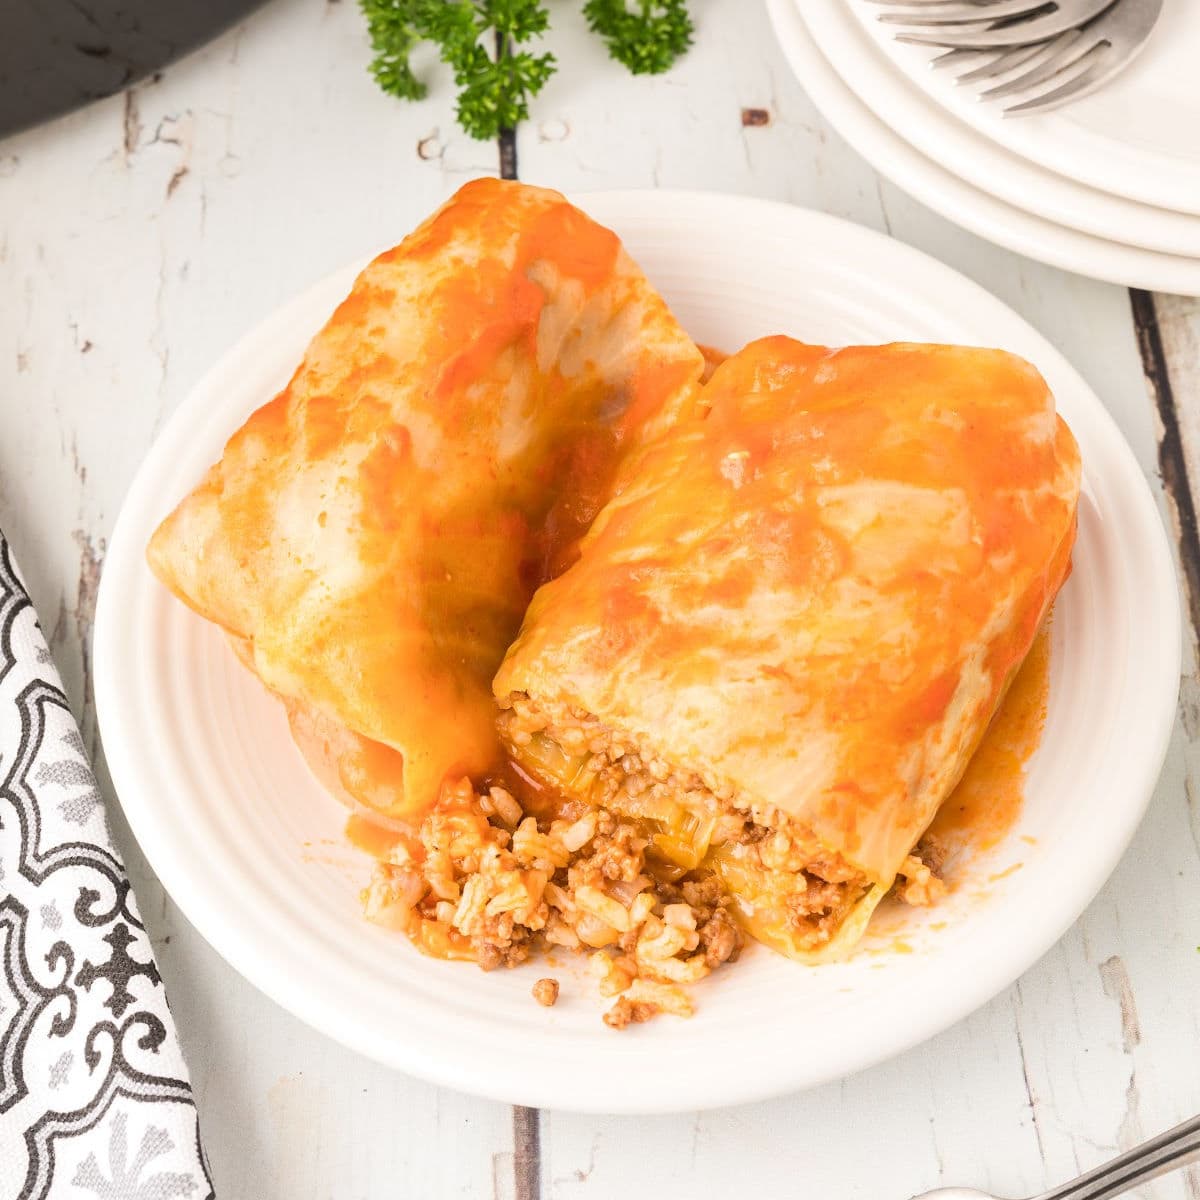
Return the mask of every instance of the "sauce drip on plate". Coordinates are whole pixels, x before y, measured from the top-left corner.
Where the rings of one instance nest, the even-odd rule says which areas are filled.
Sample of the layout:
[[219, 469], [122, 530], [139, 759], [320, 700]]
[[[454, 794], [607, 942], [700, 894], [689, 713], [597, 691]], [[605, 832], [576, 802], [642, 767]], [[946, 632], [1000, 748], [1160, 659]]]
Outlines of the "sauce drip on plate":
[[1050, 678], [1050, 635], [1048, 624], [1038, 635], [958, 785], [940, 809], [928, 831], [948, 851], [950, 883], [958, 868], [977, 853], [988, 851], [1004, 839], [1019, 818], [1022, 806], [1027, 763], [1039, 744], [1046, 717]]

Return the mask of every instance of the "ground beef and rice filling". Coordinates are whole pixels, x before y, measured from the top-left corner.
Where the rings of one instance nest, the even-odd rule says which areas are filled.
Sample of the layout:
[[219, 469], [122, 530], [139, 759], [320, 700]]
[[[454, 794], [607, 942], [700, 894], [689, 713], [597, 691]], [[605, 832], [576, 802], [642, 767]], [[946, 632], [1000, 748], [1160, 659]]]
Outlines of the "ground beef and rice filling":
[[[614, 999], [603, 1019], [617, 1029], [665, 1012], [687, 1017], [693, 1010], [687, 987], [740, 955], [747, 929], [763, 937], [755, 923], [767, 913], [775, 928], [765, 941], [802, 950], [818, 949], [831, 939], [844, 918], [871, 885], [859, 872], [780, 811], [756, 804], [739, 807], [732, 789], [711, 788], [696, 775], [639, 753], [593, 717], [574, 709], [547, 713], [523, 697], [514, 697], [501, 716], [501, 730], [522, 764], [563, 799], [557, 806], [528, 813], [507, 787], [476, 788], [465, 778], [445, 787], [439, 804], [413, 833], [400, 835], [364, 894], [368, 917], [401, 928], [425, 952], [475, 961], [485, 970], [522, 963], [533, 953], [554, 948], [587, 954], [602, 995]], [[945, 890], [926, 854], [906, 861], [896, 891], [907, 903], [930, 904]], [[548, 986], [536, 998], [547, 1003]]]

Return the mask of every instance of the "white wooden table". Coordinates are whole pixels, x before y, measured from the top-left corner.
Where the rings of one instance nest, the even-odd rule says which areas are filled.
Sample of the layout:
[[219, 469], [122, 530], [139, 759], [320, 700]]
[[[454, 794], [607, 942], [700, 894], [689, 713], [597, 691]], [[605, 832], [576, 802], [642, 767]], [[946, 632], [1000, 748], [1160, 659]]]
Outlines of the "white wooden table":
[[[932, 215], [878, 176], [828, 129], [782, 60], [760, 5], [749, 0], [698, 0], [699, 44], [667, 77], [632, 81], [583, 30], [577, 4], [557, 3], [551, 47], [564, 65], [515, 139], [520, 177], [566, 189], [661, 186], [743, 192], [808, 205], [884, 230], [943, 259], [1011, 303], [1070, 357], [1116, 416], [1162, 502], [1188, 582], [1189, 637], [1178, 728], [1150, 814], [1114, 878], [1069, 935], [1023, 979], [966, 1022], [889, 1064], [813, 1092], [741, 1109], [645, 1119], [586, 1117], [510, 1108], [437, 1089], [370, 1064], [306, 1028], [245, 984], [184, 922], [110, 805], [153, 938], [191, 1065], [218, 1194], [224, 1200], [482, 1197], [558, 1200], [623, 1196], [901, 1198], [941, 1182], [986, 1185], [1006, 1195], [1028, 1195], [1200, 1109], [1200, 695], [1193, 644], [1200, 605], [1200, 551], [1190, 479], [1200, 479], [1200, 302], [1130, 292], [1053, 270], [992, 247]], [[449, 86], [415, 107], [383, 97], [368, 76], [363, 21], [353, 0], [275, 0], [251, 19], [150, 83], [0, 144], [0, 520], [25, 570], [91, 748], [96, 747], [88, 647], [106, 538], [135, 469], [163, 420], [214, 358], [281, 301], [337, 266], [399, 237], [465, 179], [499, 170], [499, 147], [468, 140], [454, 125]], [[1149, 1195], [1200, 1200], [1200, 1173], [1159, 1181]]]

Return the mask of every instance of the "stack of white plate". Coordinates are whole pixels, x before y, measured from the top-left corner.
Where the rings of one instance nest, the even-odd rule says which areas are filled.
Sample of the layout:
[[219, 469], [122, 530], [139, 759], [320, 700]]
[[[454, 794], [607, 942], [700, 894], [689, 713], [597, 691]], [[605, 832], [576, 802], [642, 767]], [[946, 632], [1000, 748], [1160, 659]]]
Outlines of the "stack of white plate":
[[1072, 271], [1150, 290], [1200, 295], [1200, 0], [1169, 0], [1149, 42], [1137, 59], [1097, 92], [1059, 110], [1033, 116], [1004, 118], [998, 104], [988, 104], [929, 63], [939, 52], [896, 42], [871, 0], [767, 0], [771, 16], [785, 52], [805, 89], [833, 126], [882, 173], [925, 204], [964, 227], [1010, 249]]

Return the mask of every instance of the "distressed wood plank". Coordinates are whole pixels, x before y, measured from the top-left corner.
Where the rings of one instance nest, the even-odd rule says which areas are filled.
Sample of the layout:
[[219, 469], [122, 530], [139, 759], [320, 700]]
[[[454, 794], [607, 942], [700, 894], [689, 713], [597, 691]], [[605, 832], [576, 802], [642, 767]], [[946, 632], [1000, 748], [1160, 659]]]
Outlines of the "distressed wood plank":
[[1196, 482], [1200, 477], [1200, 419], [1197, 415], [1196, 397], [1200, 387], [1200, 299], [1184, 297], [1156, 296], [1136, 289], [1129, 294], [1148, 390], [1160, 424], [1159, 449], [1160, 468], [1168, 498], [1185, 581], [1185, 599], [1192, 630], [1200, 634], [1200, 535], [1195, 497]]
[[517, 1106], [513, 1110], [514, 1132], [514, 1200], [541, 1200], [542, 1193], [541, 1126], [541, 1115], [540, 1110]]

